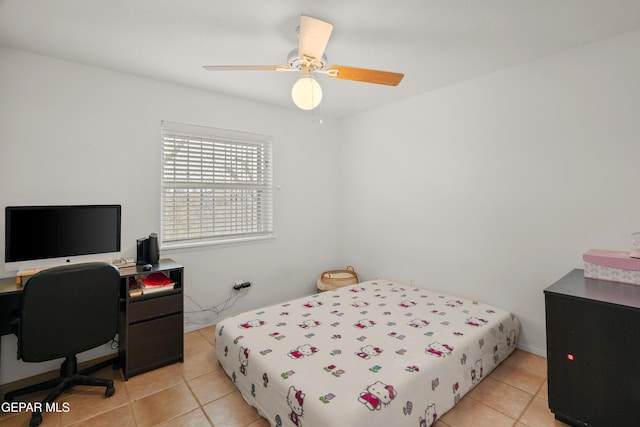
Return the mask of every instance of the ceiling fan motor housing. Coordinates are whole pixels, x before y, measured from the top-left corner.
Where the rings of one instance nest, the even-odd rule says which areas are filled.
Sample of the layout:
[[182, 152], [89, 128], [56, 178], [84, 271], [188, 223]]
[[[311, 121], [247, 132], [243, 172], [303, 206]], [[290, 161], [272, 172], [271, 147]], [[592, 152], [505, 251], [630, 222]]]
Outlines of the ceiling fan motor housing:
[[305, 67], [310, 67], [314, 70], [321, 70], [325, 68], [328, 62], [326, 55], [323, 54], [319, 61], [310, 62], [308, 58], [301, 58], [298, 53], [298, 48], [294, 49], [288, 54], [287, 61], [288, 64], [292, 69], [301, 70]]

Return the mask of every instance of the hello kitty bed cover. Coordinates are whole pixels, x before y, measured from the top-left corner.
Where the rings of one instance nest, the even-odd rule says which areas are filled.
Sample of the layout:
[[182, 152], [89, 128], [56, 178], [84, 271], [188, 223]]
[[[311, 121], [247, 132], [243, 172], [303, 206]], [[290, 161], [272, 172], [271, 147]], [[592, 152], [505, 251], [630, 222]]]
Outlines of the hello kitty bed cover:
[[519, 334], [519, 321], [512, 313], [479, 302], [394, 282], [373, 280], [227, 318], [217, 325], [216, 350], [220, 363], [245, 398], [274, 426], [332, 427], [339, 426], [430, 426], [513, 351]]

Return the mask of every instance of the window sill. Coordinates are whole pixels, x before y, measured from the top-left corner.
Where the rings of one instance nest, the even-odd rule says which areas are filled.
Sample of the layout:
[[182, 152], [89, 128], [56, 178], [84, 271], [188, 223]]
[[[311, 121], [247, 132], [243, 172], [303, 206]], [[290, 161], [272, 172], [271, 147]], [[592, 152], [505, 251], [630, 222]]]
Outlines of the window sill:
[[240, 238], [226, 239], [215, 240], [199, 241], [187, 242], [165, 243], [161, 244], [160, 250], [165, 251], [170, 251], [184, 249], [190, 249], [211, 246], [216, 246], [227, 245], [231, 246], [241, 244], [249, 244], [255, 242], [270, 240], [275, 240], [275, 235], [269, 235], [265, 236], [256, 236]]

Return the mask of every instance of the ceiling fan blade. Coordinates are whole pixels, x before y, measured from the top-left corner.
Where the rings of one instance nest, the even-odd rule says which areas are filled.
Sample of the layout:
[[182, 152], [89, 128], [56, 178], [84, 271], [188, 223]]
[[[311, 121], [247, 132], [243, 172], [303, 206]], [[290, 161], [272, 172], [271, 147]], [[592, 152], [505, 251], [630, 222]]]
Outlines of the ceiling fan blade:
[[251, 71], [255, 70], [260, 71], [297, 71], [287, 66], [281, 65], [230, 65], [226, 66], [204, 66], [205, 69], [209, 71]]
[[326, 73], [329, 77], [334, 78], [356, 81], [378, 84], [393, 86], [397, 86], [405, 75], [400, 73], [382, 71], [337, 65], [333, 65], [327, 68]]
[[333, 25], [309, 16], [301, 15], [299, 33], [299, 42], [298, 57], [303, 58], [308, 57], [312, 64], [320, 63], [329, 39], [333, 29]]

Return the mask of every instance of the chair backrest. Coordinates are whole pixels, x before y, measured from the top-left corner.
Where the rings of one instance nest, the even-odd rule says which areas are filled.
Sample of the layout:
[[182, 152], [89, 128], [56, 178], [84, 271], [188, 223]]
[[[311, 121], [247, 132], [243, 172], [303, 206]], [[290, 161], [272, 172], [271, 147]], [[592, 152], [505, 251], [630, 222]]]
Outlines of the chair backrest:
[[52, 268], [39, 272], [28, 280], [23, 290], [18, 335], [18, 344], [20, 356], [26, 362], [39, 362], [77, 354], [108, 342], [116, 335], [118, 323], [120, 275], [115, 267], [106, 263], [87, 263]]

